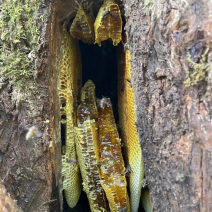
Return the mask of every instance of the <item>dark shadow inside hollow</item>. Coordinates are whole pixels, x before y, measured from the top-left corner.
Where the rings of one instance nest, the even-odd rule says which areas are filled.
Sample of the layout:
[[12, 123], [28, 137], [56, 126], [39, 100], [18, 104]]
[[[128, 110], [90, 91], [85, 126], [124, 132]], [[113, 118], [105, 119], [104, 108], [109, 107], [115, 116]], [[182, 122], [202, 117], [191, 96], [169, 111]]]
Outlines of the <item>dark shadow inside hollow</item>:
[[[63, 212], [91, 212], [88, 200], [85, 192], [83, 191], [82, 190], [80, 198], [77, 204], [74, 208], [70, 208], [67, 203], [65, 199], [64, 197], [64, 201]], [[65, 198], [64, 194], [63, 195]]]
[[113, 106], [113, 110], [116, 122], [118, 124], [118, 109], [117, 105], [118, 101], [117, 96], [117, 77], [118, 73], [117, 69], [116, 48], [110, 41], [103, 41], [100, 48], [97, 44], [91, 45], [86, 44], [81, 41], [79, 41], [80, 46], [81, 50], [82, 60], [82, 85], [84, 85], [89, 79], [92, 80], [96, 87], [96, 97], [101, 98], [105, 97], [110, 98]]

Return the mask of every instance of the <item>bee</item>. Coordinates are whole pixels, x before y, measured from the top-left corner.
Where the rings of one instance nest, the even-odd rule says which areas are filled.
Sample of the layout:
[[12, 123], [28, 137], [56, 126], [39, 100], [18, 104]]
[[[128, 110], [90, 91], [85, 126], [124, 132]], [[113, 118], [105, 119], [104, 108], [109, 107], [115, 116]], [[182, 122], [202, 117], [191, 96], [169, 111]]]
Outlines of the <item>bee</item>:
[[33, 125], [33, 126], [29, 128], [27, 133], [26, 134], [26, 140], [31, 140], [36, 137], [40, 137], [44, 134], [39, 131], [37, 126]]
[[130, 50], [130, 46], [128, 42], [127, 43], [123, 43], [124, 45], [124, 50], [127, 51], [125, 50]]
[[128, 164], [125, 171], [125, 176], [127, 173], [131, 173], [132, 171], [130, 165], [131, 164]]
[[186, 178], [186, 175], [182, 173], [180, 174], [178, 174], [175, 179], [175, 182], [178, 183], [184, 182]]
[[96, 165], [97, 167], [101, 167], [101, 163], [99, 161]]
[[105, 97], [103, 97], [100, 102], [99, 104], [100, 108], [105, 109], [103, 108], [110, 107], [110, 99]]
[[77, 159], [67, 159], [66, 162], [72, 164], [73, 164], [77, 163]]
[[100, 188], [96, 190], [97, 192], [101, 193], [102, 192], [102, 188]]
[[131, 79], [127, 79], [127, 82], [131, 83], [130, 84], [131, 89], [132, 87]]

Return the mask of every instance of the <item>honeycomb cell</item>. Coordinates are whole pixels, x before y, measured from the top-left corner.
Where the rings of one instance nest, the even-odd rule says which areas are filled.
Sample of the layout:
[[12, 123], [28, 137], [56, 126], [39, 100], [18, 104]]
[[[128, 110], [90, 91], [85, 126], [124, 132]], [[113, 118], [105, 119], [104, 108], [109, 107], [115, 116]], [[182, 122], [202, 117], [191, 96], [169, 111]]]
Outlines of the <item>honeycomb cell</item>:
[[79, 7], [75, 18], [72, 24], [70, 29], [70, 33], [72, 36], [72, 37], [83, 41], [84, 43], [93, 44], [95, 39], [94, 28], [94, 23], [95, 19], [93, 13], [93, 11], [91, 5], [84, 3], [83, 5], [79, 5]]
[[81, 102], [82, 102], [78, 108], [77, 112], [77, 116], [78, 124], [83, 124], [85, 120], [90, 119], [90, 120], [94, 119], [97, 120], [98, 115], [96, 103], [95, 88], [95, 87], [94, 83], [90, 80], [88, 80], [83, 87], [81, 91]]
[[74, 127], [76, 124], [76, 109], [74, 109], [74, 104], [77, 100], [76, 95], [82, 87], [78, 82], [79, 78], [81, 81], [81, 75], [82, 71], [81, 64], [80, 50], [78, 45], [78, 41], [73, 39], [66, 30], [66, 24], [64, 24], [63, 29], [63, 39], [61, 47], [62, 56], [60, 73], [59, 78], [59, 83], [58, 87], [60, 102], [60, 106], [61, 124], [64, 125], [66, 133], [65, 134], [65, 142], [66, 144], [65, 153], [62, 157], [62, 169], [63, 187], [65, 195], [68, 205], [72, 208], [76, 205], [80, 196], [81, 192], [81, 179], [77, 161], [75, 146], [74, 135]]
[[101, 41], [108, 40], [109, 38], [112, 39], [113, 43], [114, 46], [118, 45], [118, 44], [122, 39], [122, 34], [121, 36], [122, 30], [122, 20], [120, 10], [118, 4], [114, 3], [116, 2], [112, 0], [105, 0], [104, 3], [100, 9], [97, 16], [94, 24], [95, 34], [95, 43], [98, 43], [99, 46], [101, 46]]
[[112, 106], [109, 98], [103, 98], [100, 102], [98, 108], [99, 118], [98, 116], [99, 134], [100, 160], [101, 180], [101, 184], [106, 194], [109, 204], [111, 212], [124, 211], [130, 211], [129, 199], [127, 192], [127, 185], [125, 177], [125, 170], [124, 163], [121, 150], [121, 145], [119, 136], [113, 114]]
[[126, 160], [129, 165], [131, 169], [131, 174], [130, 172], [129, 176], [130, 198], [131, 212], [137, 212], [139, 206], [142, 186], [142, 182], [144, 177], [144, 166], [142, 158], [142, 152], [136, 127], [135, 122], [135, 113], [133, 96], [133, 92], [131, 84], [130, 69], [130, 51], [128, 50], [124, 51], [120, 45], [117, 52], [118, 66], [118, 97], [119, 121], [121, 130], [121, 134], [125, 145], [125, 150]]
[[141, 194], [141, 199], [143, 207], [145, 210], [145, 212], [152, 212], [153, 210], [152, 204], [151, 202], [150, 191], [148, 189], [144, 188], [143, 187]]
[[95, 121], [96, 120], [86, 120], [83, 124], [79, 124], [75, 129], [76, 144], [77, 148], [77, 152], [80, 168], [83, 181], [83, 189], [87, 195], [89, 201], [90, 207], [92, 212], [101, 211], [107, 211], [106, 206], [105, 195], [100, 183], [100, 179], [99, 174], [100, 171], [98, 166], [97, 165], [99, 161], [99, 157], [98, 134], [97, 125]]

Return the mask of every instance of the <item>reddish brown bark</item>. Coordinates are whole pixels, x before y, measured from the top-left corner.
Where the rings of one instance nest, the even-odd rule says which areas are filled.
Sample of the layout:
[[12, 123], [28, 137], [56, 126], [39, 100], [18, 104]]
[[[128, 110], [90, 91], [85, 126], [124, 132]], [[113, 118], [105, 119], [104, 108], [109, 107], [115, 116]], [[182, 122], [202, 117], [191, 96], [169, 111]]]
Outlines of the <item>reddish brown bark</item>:
[[[123, 2], [125, 8], [126, 26], [132, 61], [132, 85], [134, 92], [136, 111], [136, 123], [138, 127], [145, 165], [147, 182], [150, 188], [154, 211], [210, 211], [212, 207], [212, 187], [211, 183], [212, 173], [212, 137], [211, 133], [212, 97], [211, 51], [212, 19], [212, 4], [210, 0], [149, 1], [128, 0]], [[60, 53], [61, 35], [60, 24], [71, 11], [74, 17], [76, 10], [73, 1], [58, 1], [48, 2], [44, 11], [49, 13], [47, 25], [43, 26], [41, 37], [46, 38], [38, 53], [38, 67], [36, 78], [38, 92], [34, 99], [27, 101], [19, 99], [12, 86], [8, 80], [0, 83], [0, 124], [1, 128], [0, 139], [0, 176], [4, 185], [11, 196], [24, 211], [62, 211], [62, 206], [60, 165], [60, 136], [58, 96], [56, 91], [57, 85], [57, 78], [59, 69], [57, 57]], [[191, 74], [195, 71], [188, 59], [189, 53], [194, 63], [200, 64], [202, 57], [208, 48], [208, 52], [205, 56], [205, 62], [211, 69], [205, 72], [205, 78], [194, 85], [187, 87], [185, 82], [188, 78], [187, 71]], [[31, 141], [26, 141], [27, 126], [37, 125], [39, 130], [45, 136], [36, 138]], [[96, 1], [96, 8], [100, 7], [103, 1]]]

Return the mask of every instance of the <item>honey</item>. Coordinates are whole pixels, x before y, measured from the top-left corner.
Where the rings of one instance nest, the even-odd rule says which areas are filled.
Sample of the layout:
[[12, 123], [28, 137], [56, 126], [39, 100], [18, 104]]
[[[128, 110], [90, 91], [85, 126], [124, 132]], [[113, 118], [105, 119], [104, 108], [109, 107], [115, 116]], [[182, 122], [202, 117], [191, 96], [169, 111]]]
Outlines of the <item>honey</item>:
[[89, 79], [83, 87], [81, 91], [81, 102], [82, 102], [78, 108], [77, 113], [78, 123], [82, 124], [88, 119], [92, 120], [93, 119], [97, 120], [98, 115], [96, 103], [95, 88], [95, 87], [94, 83], [90, 80]]
[[100, 103], [98, 109], [99, 117], [98, 115], [99, 135], [100, 157], [101, 168], [100, 166], [101, 174], [101, 184], [106, 194], [109, 204], [110, 208], [112, 212], [119, 211], [123, 209], [127, 209], [124, 211], [130, 211], [129, 199], [127, 192], [127, 185], [125, 177], [125, 170], [124, 163], [121, 150], [121, 145], [119, 135], [117, 130], [110, 99], [106, 98], [103, 98]]
[[94, 32], [94, 18], [93, 11], [91, 5], [85, 4], [83, 6], [81, 5], [80, 4], [75, 18], [72, 24], [70, 29], [70, 33], [72, 36], [72, 37], [83, 41], [84, 43], [93, 44], [94, 42], [95, 37]]
[[80, 169], [83, 181], [83, 189], [87, 195], [90, 205], [91, 210], [92, 212], [101, 211], [107, 211], [106, 206], [106, 204], [105, 195], [100, 183], [99, 168], [97, 164], [99, 160], [99, 156], [98, 135], [97, 125], [95, 121], [96, 120], [86, 120], [83, 124], [79, 124], [75, 129], [75, 130], [77, 153], [79, 161]]
[[100, 47], [101, 45], [101, 41], [108, 40], [109, 38], [113, 41], [113, 45], [116, 46], [122, 39], [122, 34], [121, 36], [122, 30], [122, 20], [120, 10], [118, 4], [114, 3], [116, 2], [112, 0], [105, 0], [104, 3], [100, 9], [97, 16], [94, 24], [95, 34], [95, 43], [97, 43]]

